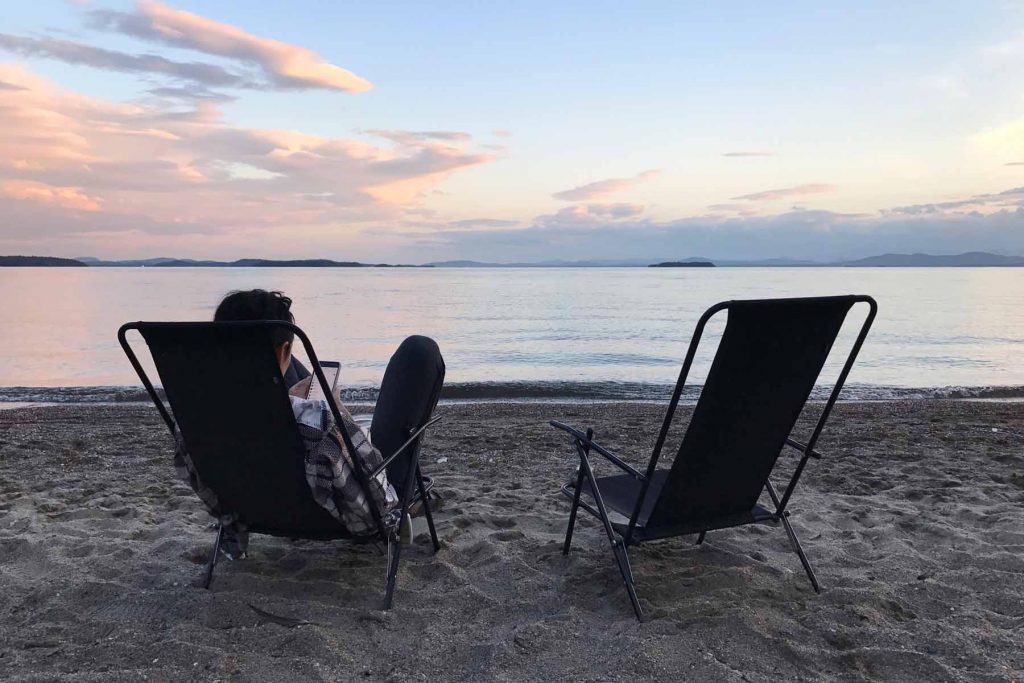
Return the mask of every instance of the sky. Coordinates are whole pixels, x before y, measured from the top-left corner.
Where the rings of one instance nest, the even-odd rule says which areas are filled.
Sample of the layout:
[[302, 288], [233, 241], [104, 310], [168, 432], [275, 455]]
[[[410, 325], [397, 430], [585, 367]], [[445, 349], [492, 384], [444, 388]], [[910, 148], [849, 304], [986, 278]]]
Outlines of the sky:
[[509, 261], [560, 259], [848, 259], [888, 252], [956, 253], [977, 250], [1024, 256], [1024, 2], [604, 2], [397, 2], [85, 1], [38, 0], [5, 5], [0, 44], [0, 253], [115, 258], [317, 258], [414, 263], [454, 259]]

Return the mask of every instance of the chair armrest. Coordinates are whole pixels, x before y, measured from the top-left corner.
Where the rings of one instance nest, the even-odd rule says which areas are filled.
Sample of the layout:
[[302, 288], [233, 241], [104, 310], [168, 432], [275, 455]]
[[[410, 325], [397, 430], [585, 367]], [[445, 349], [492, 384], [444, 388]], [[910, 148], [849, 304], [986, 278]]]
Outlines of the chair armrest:
[[388, 465], [408, 447], [418, 439], [426, 429], [435, 424], [444, 418], [439, 416], [429, 421], [410, 435], [408, 439], [393, 453], [389, 456], [370, 474], [371, 478], [377, 476], [386, 469]]
[[550, 425], [571, 435], [578, 444], [605, 457], [609, 461], [635, 478], [642, 480], [646, 479], [645, 475], [599, 444], [591, 439], [584, 433], [566, 424], [555, 421], [550, 421]]
[[821, 459], [822, 455], [813, 449], [808, 450], [807, 446], [804, 444], [787, 437], [786, 440], [786, 445], [791, 447], [816, 459]]

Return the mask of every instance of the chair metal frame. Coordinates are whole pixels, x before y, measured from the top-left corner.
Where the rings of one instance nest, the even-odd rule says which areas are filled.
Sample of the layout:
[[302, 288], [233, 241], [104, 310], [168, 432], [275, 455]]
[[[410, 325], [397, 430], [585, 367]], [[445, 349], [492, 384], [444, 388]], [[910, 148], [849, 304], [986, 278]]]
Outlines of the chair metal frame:
[[[359, 542], [384, 541], [387, 549], [387, 570], [383, 609], [388, 610], [392, 606], [401, 552], [400, 527], [406, 520], [409, 507], [417, 498], [421, 499], [434, 551], [440, 550], [440, 545], [430, 508], [428, 490], [420, 466], [420, 452], [423, 436], [426, 430], [444, 418], [435, 416], [415, 430], [406, 430], [406, 441], [372, 471], [366, 471], [359, 459], [353, 456], [353, 472], [365, 495], [369, 501], [369, 481], [384, 472], [389, 464], [405, 451], [411, 447], [411, 465], [401, 489], [400, 515], [396, 524], [388, 525], [374, 505], [370, 507], [377, 529], [377, 535], [358, 539]], [[312, 372], [326, 395], [331, 395], [331, 388], [326, 379], [313, 346], [306, 334], [295, 324], [283, 321], [177, 322], [137, 322], [124, 323], [118, 330], [118, 341], [170, 432], [174, 435], [176, 428], [175, 422], [127, 340], [127, 333], [133, 329], [143, 335], [145, 329], [193, 328], [197, 326], [233, 326], [259, 328], [283, 328], [299, 339], [312, 366]], [[249, 528], [248, 532], [314, 540], [353, 539], [339, 524], [338, 533], [326, 537], [322, 534], [303, 535], [300, 530], [291, 530], [284, 534], [260, 528]], [[218, 557], [224, 528], [218, 523], [212, 550], [205, 569], [203, 587], [209, 589]], [[354, 454], [356, 450], [347, 432], [339, 427], [338, 431], [348, 452]], [[343, 424], [338, 406], [334, 400], [327, 400], [328, 405], [337, 425]]]
[[[755, 515], [752, 520], [705, 524], [667, 530], [660, 534], [636, 536], [637, 524], [703, 333], [711, 318], [740, 302], [730, 301], [718, 303], [707, 310], [698, 321], [649, 462], [645, 472], [641, 472], [595, 441], [593, 428], [582, 431], [557, 421], [550, 421], [551, 426], [566, 432], [572, 437], [580, 464], [574, 487], [567, 483], [561, 487], [562, 493], [573, 500], [563, 548], [563, 556], [569, 553], [578, 509], [582, 508], [600, 520], [611, 547], [632, 605], [638, 620], [643, 621], [643, 612], [638, 599], [627, 550], [628, 546], [650, 541], [694, 533], [698, 534], [696, 545], [702, 544], [710, 531], [753, 523], [782, 524], [793, 549], [798, 556], [815, 592], [820, 594], [821, 588], [810, 563], [789, 520], [788, 504], [809, 459], [823, 458], [815, 447], [877, 314], [877, 303], [868, 295], [850, 296], [851, 304], [866, 303], [870, 309], [806, 444], [787, 436], [784, 444], [802, 453], [781, 498], [772, 483], [770, 473], [764, 484], [775, 510], [766, 514]], [[591, 453], [596, 453], [642, 484], [625, 533], [618, 532], [610, 520], [590, 459]], [[585, 481], [589, 485], [595, 502], [593, 506], [580, 498]], [[828, 299], [834, 297], [811, 297], [802, 300]]]

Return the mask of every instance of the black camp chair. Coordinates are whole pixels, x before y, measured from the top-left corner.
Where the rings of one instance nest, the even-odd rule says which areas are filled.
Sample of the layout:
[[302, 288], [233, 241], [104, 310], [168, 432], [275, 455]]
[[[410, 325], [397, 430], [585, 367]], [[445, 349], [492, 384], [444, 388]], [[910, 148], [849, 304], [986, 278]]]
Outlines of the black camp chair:
[[[584, 432], [554, 421], [550, 424], [571, 434], [581, 463], [575, 481], [563, 485], [562, 492], [573, 500], [563, 552], [569, 552], [577, 511], [581, 507], [601, 520], [638, 619], [643, 619], [627, 554], [628, 545], [694, 533], [700, 545], [709, 531], [748, 524], [781, 522], [816, 592], [821, 588], [789, 522], [786, 507], [809, 458], [821, 458], [815, 446], [877, 312], [876, 302], [869, 296], [834, 297], [733, 301], [715, 304], [699, 319], [646, 471], [637, 470], [594, 441], [592, 428]], [[656, 468], [704, 328], [712, 316], [728, 310], [728, 319], [714, 360], [671, 469]], [[838, 379], [806, 444], [789, 438], [851, 307], [858, 302], [868, 303], [869, 311]], [[781, 498], [769, 479], [776, 461], [786, 444], [802, 454]], [[602, 455], [626, 474], [596, 478], [589, 457], [592, 452]], [[757, 503], [766, 489], [773, 508]], [[628, 522], [611, 521], [608, 510], [623, 516]], [[594, 503], [581, 499], [584, 493]]]
[[[276, 321], [248, 322], [139, 322], [122, 325], [117, 335], [121, 345], [172, 434], [178, 428], [202, 482], [216, 494], [222, 507], [238, 516], [251, 533], [316, 540], [347, 539], [387, 543], [388, 561], [384, 610], [392, 604], [401, 548], [397, 524], [388, 524], [375, 510], [376, 535], [354, 539], [340, 523], [313, 500], [304, 471], [304, 448], [274, 353], [273, 333], [284, 328], [300, 339], [319, 383], [330, 393], [313, 347], [304, 332], [293, 324]], [[403, 479], [392, 481], [401, 496], [401, 522], [418, 486], [435, 551], [439, 548], [419, 461], [423, 432], [441, 418], [430, 419], [443, 380], [444, 366], [441, 362], [435, 388], [426, 394], [421, 405], [408, 404], [412, 413], [417, 413], [416, 423], [396, 421], [393, 428], [402, 430], [402, 435], [390, 438], [383, 463], [371, 473], [356, 465], [354, 473], [366, 493], [369, 479], [401, 462]], [[148, 345], [170, 407], [165, 407], [125, 337], [129, 330], [138, 330]], [[223, 530], [219, 527], [207, 567], [204, 586], [210, 587]], [[350, 453], [355, 451], [345, 430], [339, 430]], [[328, 402], [337, 423], [342, 422], [336, 404]]]

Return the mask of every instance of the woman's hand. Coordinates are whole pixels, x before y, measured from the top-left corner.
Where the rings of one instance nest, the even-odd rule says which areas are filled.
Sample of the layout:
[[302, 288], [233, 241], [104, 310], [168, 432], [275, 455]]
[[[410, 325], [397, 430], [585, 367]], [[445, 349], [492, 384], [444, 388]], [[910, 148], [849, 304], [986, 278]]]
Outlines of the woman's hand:
[[309, 390], [310, 384], [314, 377], [312, 375], [301, 380], [292, 386], [289, 390], [289, 394], [298, 398], [306, 398]]
[[[301, 380], [292, 386], [289, 390], [289, 394], [298, 398], [305, 399], [308, 395], [311, 382], [316, 380], [315, 374]], [[332, 398], [339, 411], [342, 415], [350, 418], [351, 414], [343, 404], [341, 400], [341, 387], [337, 386], [332, 394]]]

